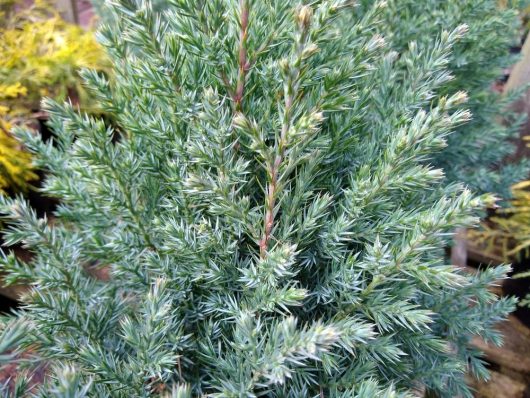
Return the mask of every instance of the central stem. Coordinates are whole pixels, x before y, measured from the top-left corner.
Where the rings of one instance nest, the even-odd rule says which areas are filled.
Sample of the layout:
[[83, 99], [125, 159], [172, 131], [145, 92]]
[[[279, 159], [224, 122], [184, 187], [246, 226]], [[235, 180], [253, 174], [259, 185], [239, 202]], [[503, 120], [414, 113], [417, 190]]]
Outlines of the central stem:
[[283, 159], [287, 142], [287, 135], [291, 121], [291, 112], [293, 99], [291, 94], [287, 94], [285, 98], [285, 111], [283, 124], [279, 142], [277, 154], [268, 171], [270, 181], [267, 188], [266, 211], [264, 222], [264, 234], [259, 244], [260, 248], [260, 257], [265, 258], [267, 252], [275, 217], [275, 213], [274, 211], [276, 199], [276, 194], [278, 186], [279, 169]]
[[302, 65], [304, 57], [303, 54], [306, 47], [309, 36], [309, 31], [312, 14], [312, 10], [310, 6], [303, 6], [298, 11], [296, 17], [298, 24], [299, 31], [295, 46], [294, 57], [289, 61], [281, 66], [285, 75], [284, 92], [284, 111], [280, 136], [276, 146], [274, 158], [269, 160], [267, 170], [269, 181], [267, 186], [263, 235], [259, 242], [260, 254], [260, 258], [264, 259], [266, 257], [275, 221], [275, 212], [276, 200], [280, 176], [280, 166], [284, 160], [286, 149], [288, 145], [288, 136], [292, 123], [293, 106], [298, 94]]
[[250, 66], [248, 61], [247, 48], [249, 12], [248, 0], [240, 0], [240, 39], [239, 46], [238, 69], [238, 74], [236, 88], [234, 94], [235, 107], [237, 111], [241, 111], [245, 87], [246, 76]]

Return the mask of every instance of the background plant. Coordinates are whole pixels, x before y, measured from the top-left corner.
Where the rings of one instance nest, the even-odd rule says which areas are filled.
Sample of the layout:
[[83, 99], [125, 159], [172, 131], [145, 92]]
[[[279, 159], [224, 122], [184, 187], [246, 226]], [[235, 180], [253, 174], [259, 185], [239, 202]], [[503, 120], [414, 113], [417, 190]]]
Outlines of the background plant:
[[[469, 235], [472, 241], [487, 253], [502, 256], [506, 262], [521, 262], [528, 258], [530, 251], [530, 181], [523, 181], [516, 184], [511, 187], [513, 197], [509, 202], [507, 207], [496, 210], [496, 215], [481, 224], [482, 228], [480, 230], [470, 231]], [[530, 277], [530, 271], [524, 271], [515, 274], [512, 278], [525, 278]], [[530, 306], [530, 293], [528, 293], [524, 299], [520, 301], [519, 305]]]
[[[438, 1], [390, 0], [384, 18], [386, 23], [381, 25], [383, 35], [400, 52], [407, 48], [412, 40], [419, 45], [434, 44], [438, 33], [444, 29], [453, 29], [464, 23], [468, 25], [469, 30], [465, 37], [454, 46], [449, 62], [448, 68], [454, 79], [442, 88], [440, 93], [450, 93], [460, 89], [467, 92], [469, 99], [464, 106], [472, 112], [472, 120], [456, 129], [454, 134], [448, 137], [448, 146], [433, 158], [434, 164], [444, 170], [448, 182], [464, 182], [469, 188], [478, 193], [493, 192], [504, 198], [510, 197], [510, 186], [530, 172], [530, 163], [528, 159], [508, 162], [507, 157], [515, 152], [515, 142], [510, 138], [518, 138], [518, 131], [524, 116], [510, 111], [510, 105], [519, 93], [499, 93], [491, 87], [517, 59], [517, 55], [510, 52], [512, 48], [520, 45], [522, 33], [519, 11], [529, 2], [517, 0], [508, 0], [501, 3], [496, 0], [458, 0]], [[363, 0], [362, 4], [371, 5], [374, 0]]]
[[523, 181], [516, 184], [511, 187], [513, 199], [509, 201], [509, 206], [501, 209], [497, 209], [496, 216], [490, 218], [489, 222], [483, 224], [483, 230], [473, 232], [471, 236], [473, 240], [480, 244], [486, 244], [485, 249], [490, 252], [501, 254], [507, 261], [520, 260], [526, 256], [530, 247], [530, 193], [528, 189], [530, 186], [530, 181]]
[[25, 188], [27, 182], [36, 177], [32, 170], [29, 157], [9, 134], [10, 129], [16, 124], [30, 122], [39, 108], [42, 96], [50, 96], [62, 101], [69, 96], [86, 109], [89, 102], [78, 75], [80, 68], [85, 67], [102, 69], [104, 65], [104, 53], [95, 40], [92, 32], [85, 31], [80, 27], [65, 22], [49, 4], [40, 0], [30, 7], [17, 7], [15, 2], [2, 0], [0, 9], [2, 13], [0, 27], [0, 106], [0, 189], [10, 188], [14, 190]]
[[[1, 198], [0, 211], [10, 226], [5, 235], [7, 245], [21, 243], [35, 254], [28, 264], [5, 252], [2, 262], [9, 283], [26, 283], [34, 288], [24, 298], [24, 308], [4, 323], [2, 337], [3, 360], [13, 360], [17, 352], [31, 349], [35, 361], [45, 361], [50, 372], [36, 396], [148, 397], [157, 395], [227, 397], [404, 397], [424, 388], [443, 397], [472, 396], [463, 378], [468, 371], [483, 378], [488, 372], [469, 340], [476, 335], [499, 345], [502, 337], [492, 327], [514, 307], [512, 298], [498, 298], [487, 289], [493, 281], [505, 276], [506, 266], [467, 276], [445, 262], [443, 252], [453, 229], [477, 223], [476, 212], [493, 199], [488, 196], [477, 198], [459, 184], [444, 184], [443, 172], [429, 165], [434, 154], [442, 150], [453, 129], [469, 120], [470, 113], [459, 108], [466, 94], [437, 95], [450, 81], [451, 48], [465, 36], [466, 26], [436, 33], [436, 39], [412, 44], [398, 54], [382, 36], [387, 2], [372, 4], [361, 13], [350, 1], [332, 0], [301, 5], [296, 1], [174, 0], [160, 19], [147, 2], [116, 1], [108, 5], [119, 17], [116, 24], [103, 26], [99, 36], [111, 58], [115, 77], [112, 82], [93, 70], [82, 73], [101, 106], [113, 114], [114, 126], [75, 110], [69, 103], [45, 102], [56, 146], [21, 128], [16, 134], [50, 173], [43, 191], [62, 200], [52, 226], [20, 199]], [[16, 394], [24, 395], [24, 378], [20, 377]]]

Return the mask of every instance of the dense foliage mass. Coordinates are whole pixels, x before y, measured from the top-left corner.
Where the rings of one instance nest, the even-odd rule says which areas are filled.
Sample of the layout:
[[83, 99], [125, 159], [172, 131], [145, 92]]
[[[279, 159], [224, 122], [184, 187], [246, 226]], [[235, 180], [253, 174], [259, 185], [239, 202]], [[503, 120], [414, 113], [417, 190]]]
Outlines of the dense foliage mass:
[[480, 193], [493, 192], [505, 198], [510, 196], [509, 187], [518, 181], [518, 177], [530, 173], [530, 163], [527, 159], [506, 163], [507, 157], [515, 152], [515, 143], [509, 139], [518, 137], [518, 130], [522, 116], [510, 111], [510, 104], [520, 93], [503, 93], [493, 89], [492, 84], [517, 60], [511, 49], [519, 45], [522, 34], [517, 9], [523, 7], [524, 0], [509, 0], [502, 2], [495, 0], [451, 0], [447, 1], [429, 0], [401, 0], [389, 3], [385, 18], [384, 33], [386, 38], [399, 48], [406, 48], [411, 40], [426, 44], [433, 44], [437, 34], [441, 29], [451, 30], [465, 22], [470, 28], [464, 38], [456, 43], [450, 56], [448, 68], [454, 77], [440, 92], [448, 94], [457, 90], [465, 90], [470, 98], [464, 106], [472, 112], [473, 120], [456, 129], [455, 133], [448, 138], [448, 147], [433, 158], [436, 166], [444, 169], [449, 182], [463, 182], [474, 191]]
[[[447, 68], [454, 78], [440, 89], [439, 95], [448, 95], [462, 89], [468, 94], [469, 100], [461, 109], [468, 109], [474, 114], [471, 121], [455, 129], [455, 134], [448, 138], [447, 148], [433, 156], [433, 163], [444, 170], [448, 182], [464, 183], [476, 193], [494, 193], [503, 198], [509, 198], [511, 194], [509, 187], [518, 181], [518, 176], [530, 173], [530, 161], [523, 159], [507, 162], [508, 157], [515, 152], [514, 138], [518, 137], [518, 128], [525, 117], [509, 109], [512, 102], [519, 96], [519, 92], [505, 93], [493, 89], [493, 85], [518, 58], [511, 50], [519, 46], [522, 34], [521, 19], [526, 13], [517, 11], [528, 7], [528, 0], [444, 0], [390, 0], [380, 17], [385, 21], [374, 28], [399, 52], [405, 51], [410, 42], [421, 42], [423, 46], [435, 45], [440, 32], [444, 30], [450, 31], [463, 24], [468, 25], [468, 32], [452, 49]], [[119, 17], [113, 9], [100, 0], [93, 0], [99, 18], [105, 23], [114, 24]], [[354, 19], [369, 11], [377, 0], [359, 0], [356, 9]], [[169, 4], [169, 0], [153, 0], [153, 9], [158, 18], [164, 19], [168, 15], [162, 12]], [[344, 24], [351, 24], [351, 19], [344, 18]]]
[[[476, 223], [475, 213], [491, 198], [476, 198], [458, 184], [445, 184], [443, 172], [430, 166], [430, 159], [445, 147], [449, 133], [471, 118], [469, 112], [459, 109], [467, 96], [459, 91], [444, 96], [436, 94], [450, 85], [451, 49], [467, 34], [465, 25], [433, 34], [432, 40], [414, 42], [396, 52], [383, 36], [387, 2], [374, 3], [361, 11], [349, 1], [325, 0], [302, 6], [295, 0], [173, 0], [162, 19], [153, 14], [148, 3], [112, 2], [119, 23], [101, 28], [100, 37], [114, 64], [113, 83], [92, 71], [83, 74], [102, 107], [112, 114], [115, 125], [81, 114], [68, 104], [45, 103], [56, 135], [53, 146], [20, 129], [17, 134], [35, 154], [38, 164], [50, 170], [44, 191], [62, 200], [52, 223], [37, 217], [24, 201], [2, 198], [0, 209], [10, 226], [5, 238], [7, 244], [21, 243], [35, 253], [28, 264], [7, 253], [2, 262], [9, 281], [31, 284], [23, 309], [3, 326], [1, 359], [11, 359], [24, 349], [47, 366], [46, 382], [33, 390], [37, 396], [143, 397], [169, 394], [175, 397], [396, 397], [427, 389], [443, 397], [472, 396], [463, 379], [468, 370], [481, 378], [488, 374], [470, 340], [475, 334], [499, 344], [501, 338], [491, 327], [513, 307], [512, 299], [497, 299], [487, 286], [507, 272], [505, 266], [468, 276], [444, 263], [443, 249], [454, 228]], [[15, 392], [22, 396], [25, 384], [21, 378]]]

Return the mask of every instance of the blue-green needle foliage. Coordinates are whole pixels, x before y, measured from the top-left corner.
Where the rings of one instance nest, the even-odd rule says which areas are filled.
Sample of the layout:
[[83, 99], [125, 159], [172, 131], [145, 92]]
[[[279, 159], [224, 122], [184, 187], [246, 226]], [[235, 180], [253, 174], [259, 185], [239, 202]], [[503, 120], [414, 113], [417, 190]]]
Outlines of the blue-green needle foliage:
[[[470, 98], [464, 106], [472, 112], [473, 120], [457, 129], [448, 140], [448, 147], [434, 157], [434, 165], [443, 168], [450, 182], [463, 182], [476, 193], [492, 192], [504, 198], [511, 197], [510, 186], [530, 173], [530, 163], [527, 159], [506, 163], [507, 157], [516, 151], [513, 138], [517, 138], [522, 116], [510, 110], [510, 104], [519, 96], [518, 92], [503, 94], [492, 89], [492, 84], [503, 75], [503, 69], [515, 63], [517, 59], [510, 52], [510, 48], [520, 44], [520, 21], [517, 10], [522, 7], [523, 0], [508, 0], [503, 7], [498, 0], [449, 0], [445, 1], [431, 0], [390, 0], [384, 17], [386, 22], [381, 33], [398, 50], [407, 48], [410, 42], [414, 41], [419, 45], [433, 45], [440, 30], [451, 30], [464, 23], [468, 25], [468, 34], [454, 46], [448, 67], [454, 78], [440, 93], [450, 94], [456, 90], [465, 90]], [[363, 0], [364, 3], [373, 4], [375, 0]]]
[[[49, 175], [43, 191], [62, 200], [53, 221], [38, 217], [23, 200], [1, 199], [0, 210], [9, 226], [4, 238], [7, 245], [21, 243], [35, 254], [29, 264], [6, 252], [2, 262], [8, 281], [31, 285], [20, 312], [4, 325], [0, 347], [5, 359], [29, 348], [32, 358], [46, 363], [47, 379], [33, 394], [40, 397], [317, 397], [340, 398], [409, 397], [416, 391], [429, 390], [443, 397], [472, 396], [463, 379], [468, 370], [482, 378], [488, 374], [470, 340], [475, 334], [500, 345], [501, 337], [491, 328], [513, 308], [512, 299], [499, 299], [487, 289], [493, 281], [506, 275], [505, 266], [468, 276], [445, 264], [443, 250], [454, 228], [472, 225], [489, 197], [475, 198], [462, 186], [443, 183], [443, 172], [428, 165], [432, 157], [446, 146], [448, 134], [470, 118], [460, 107], [465, 94], [436, 95], [450, 84], [451, 49], [465, 36], [465, 25], [435, 35], [430, 42], [413, 44], [398, 54], [378, 32], [383, 30], [386, 2], [375, 3], [361, 13], [347, 0], [323, 0], [304, 5], [292, 0], [172, 0], [162, 19], [153, 14], [148, 3], [118, 1], [110, 4], [120, 23], [102, 28], [99, 37], [113, 60], [115, 75], [111, 83], [91, 70], [84, 73], [86, 83], [115, 122], [112, 127], [65, 104], [46, 102], [55, 136], [53, 145], [24, 130], [17, 133]], [[29, 383], [18, 381], [17, 392]]]

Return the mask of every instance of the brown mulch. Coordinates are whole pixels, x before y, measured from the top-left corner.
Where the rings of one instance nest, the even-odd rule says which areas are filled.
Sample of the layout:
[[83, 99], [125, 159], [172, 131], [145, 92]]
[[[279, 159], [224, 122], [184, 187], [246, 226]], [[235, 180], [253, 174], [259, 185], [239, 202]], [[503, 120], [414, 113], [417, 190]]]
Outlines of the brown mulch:
[[28, 368], [22, 371], [20, 364], [22, 360], [31, 359], [31, 352], [28, 352], [20, 354], [14, 358], [12, 362], [4, 366], [0, 367], [0, 384], [5, 385], [6, 383], [10, 386], [10, 391], [13, 391], [17, 378], [24, 373], [29, 375], [29, 386], [30, 390], [34, 389], [37, 386], [42, 384], [45, 378], [47, 368], [45, 364], [39, 364], [27, 367]]

